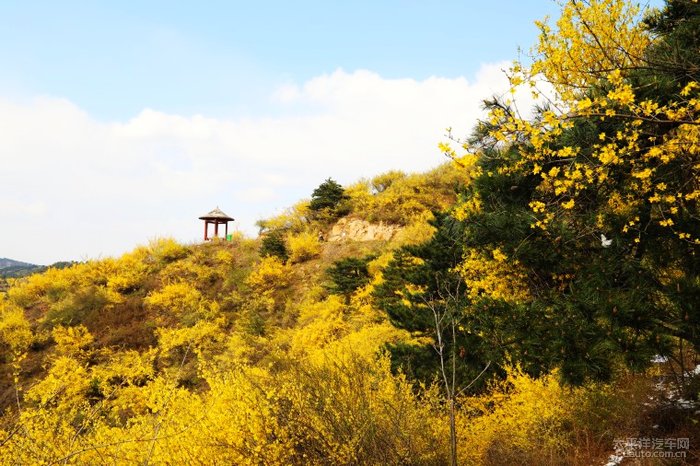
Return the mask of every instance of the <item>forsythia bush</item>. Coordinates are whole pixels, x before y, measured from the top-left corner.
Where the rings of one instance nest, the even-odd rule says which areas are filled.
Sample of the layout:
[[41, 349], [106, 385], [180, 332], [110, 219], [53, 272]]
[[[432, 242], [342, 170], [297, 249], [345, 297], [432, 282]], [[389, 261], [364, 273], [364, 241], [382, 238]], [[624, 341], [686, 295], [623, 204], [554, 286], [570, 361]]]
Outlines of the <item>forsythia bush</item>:
[[407, 175], [401, 172], [391, 171], [377, 176], [370, 181], [363, 181], [350, 186], [346, 191], [350, 198], [350, 203], [356, 215], [371, 222], [383, 222], [395, 224], [407, 225], [434, 210], [443, 210], [455, 203], [457, 196], [455, 187], [461, 183], [465, 182], [465, 174], [460, 168], [448, 163], [437, 168], [426, 174], [420, 175]]
[[[454, 431], [459, 464], [574, 464], [564, 453], [581, 447], [581, 439], [606, 439], [609, 452], [611, 432], [631, 413], [615, 386], [589, 381], [614, 379], [625, 363], [637, 369], [678, 342], [698, 347], [697, 270], [700, 133], [700, 81], [697, 77], [698, 2], [673, 1], [645, 27], [636, 8], [622, 0], [567, 1], [555, 27], [539, 22], [541, 33], [530, 69], [517, 62], [509, 72], [514, 95], [523, 82], [536, 94], [542, 78], [553, 88], [551, 103], [536, 110], [536, 118], [523, 119], [512, 102], [494, 100], [471, 142], [459, 143], [468, 154], [460, 158], [448, 144], [441, 149], [457, 161], [422, 176], [391, 172], [344, 189], [328, 180], [329, 192], [258, 225], [273, 239], [260, 252], [259, 241], [241, 239], [190, 246], [160, 239], [119, 258], [94, 261], [15, 280], [0, 301], [0, 465], [42, 464], [447, 465]], [[313, 231], [349, 211], [367, 221], [399, 224], [405, 228], [387, 247], [368, 243], [320, 244]], [[345, 287], [327, 287], [328, 268], [363, 258]], [[490, 368], [471, 386], [473, 368]], [[517, 360], [538, 378], [506, 365]], [[560, 378], [580, 384], [577, 388], [559, 385]], [[460, 389], [482, 390], [471, 397], [460, 393]]]
[[203, 317], [215, 314], [216, 310], [215, 305], [213, 306], [204, 299], [200, 291], [190, 284], [186, 282], [176, 282], [166, 285], [161, 289], [150, 294], [144, 299], [144, 304], [149, 308], [157, 312], [161, 323], [169, 322], [174, 317], [187, 322], [193, 322]]
[[582, 389], [567, 389], [559, 384], [556, 374], [550, 374], [537, 379], [531, 378], [516, 368], [509, 368], [507, 378], [493, 387], [491, 392], [482, 396], [464, 399], [462, 411], [459, 420], [460, 444], [464, 446], [462, 452], [462, 461], [466, 464], [545, 464], [551, 462], [551, 457], [563, 452], [570, 442], [565, 425], [572, 421], [572, 416], [579, 401]]
[[264, 294], [269, 293], [277, 289], [283, 288], [289, 285], [292, 272], [291, 266], [282, 262], [277, 256], [268, 256], [261, 259], [257, 265], [247, 278], [245, 282], [256, 291]]
[[30, 344], [33, 336], [30, 328], [30, 324], [25, 317], [22, 309], [0, 298], [0, 344], [9, 350], [7, 352], [14, 355], [18, 355], [26, 350]]
[[72, 327], [65, 327], [61, 326], [55, 327], [52, 331], [52, 336], [57, 346], [56, 351], [60, 354], [69, 355], [74, 355], [79, 353], [83, 349], [90, 345], [95, 339], [83, 325]]
[[185, 246], [170, 238], [160, 238], [150, 242], [148, 246], [150, 254], [154, 261], [164, 263], [169, 263], [183, 258], [190, 254], [190, 250]]
[[510, 260], [505, 254], [498, 249], [491, 250], [490, 257], [482, 255], [472, 249], [466, 254], [464, 260], [456, 269], [464, 279], [469, 288], [469, 295], [473, 298], [484, 296], [492, 299], [516, 302], [526, 302], [529, 298], [529, 291], [526, 285], [527, 277], [525, 271], [521, 270], [517, 261]]
[[304, 262], [318, 255], [321, 251], [320, 244], [317, 237], [311, 233], [307, 232], [303, 232], [298, 234], [289, 236], [287, 240], [287, 245], [289, 252], [289, 258], [292, 263]]
[[[0, 342], [8, 351], [3, 383], [14, 379], [17, 401], [13, 399], [0, 419], [0, 464], [227, 464], [314, 465], [397, 464], [442, 465], [449, 461], [449, 425], [444, 395], [439, 384], [423, 386], [403, 375], [383, 352], [387, 344], [414, 344], [412, 335], [391, 325], [374, 304], [371, 288], [384, 280], [383, 273], [394, 254], [386, 252], [367, 264], [371, 282], [355, 291], [349, 299], [328, 293], [320, 284], [298, 298], [287, 292], [295, 285], [294, 267], [272, 256], [257, 261], [252, 255], [243, 270], [251, 270], [238, 288], [245, 300], [239, 307], [222, 308], [230, 293], [221, 282], [198, 281], [195, 274], [172, 279], [173, 270], [215, 269], [212, 276], [227, 273], [228, 262], [241, 259], [222, 245], [191, 250], [178, 259], [153, 261], [144, 256], [150, 275], [138, 285], [143, 291], [113, 291], [122, 301], [98, 308], [97, 319], [115, 314], [114, 326], [127, 317], [122, 311], [140, 312], [130, 318], [147, 320], [154, 337], [146, 347], [105, 346], [103, 336], [111, 330], [90, 320], [40, 329], [24, 315], [24, 311], [74, 301], [87, 290], [108, 293], [109, 273], [122, 274], [123, 269], [112, 261], [84, 264], [48, 274], [55, 282], [39, 275], [15, 284], [0, 305]], [[552, 455], [573, 445], [568, 427], [581, 423], [583, 405], [592, 424], [608, 413], [596, 414], [596, 404], [584, 399], [591, 389], [570, 390], [559, 387], [556, 373], [535, 380], [515, 370], [483, 396], [459, 399], [457, 414], [460, 464], [546, 463]], [[270, 302], [285, 305], [285, 324], [269, 325], [270, 314], [260, 314], [267, 331], [257, 334], [243, 329], [241, 317], [255, 302]]]

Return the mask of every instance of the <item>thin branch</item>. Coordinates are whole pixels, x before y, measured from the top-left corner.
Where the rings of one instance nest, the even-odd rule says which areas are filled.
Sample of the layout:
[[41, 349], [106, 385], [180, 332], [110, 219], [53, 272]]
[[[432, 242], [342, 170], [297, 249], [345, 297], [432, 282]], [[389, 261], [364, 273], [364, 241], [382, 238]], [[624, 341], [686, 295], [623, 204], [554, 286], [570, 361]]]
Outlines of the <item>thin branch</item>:
[[476, 383], [487, 370], [490, 366], [492, 361], [488, 361], [488, 362], [482, 371], [478, 374], [476, 378], [472, 380], [469, 384], [460, 390], [457, 394], [457, 396], [461, 395], [463, 393]]

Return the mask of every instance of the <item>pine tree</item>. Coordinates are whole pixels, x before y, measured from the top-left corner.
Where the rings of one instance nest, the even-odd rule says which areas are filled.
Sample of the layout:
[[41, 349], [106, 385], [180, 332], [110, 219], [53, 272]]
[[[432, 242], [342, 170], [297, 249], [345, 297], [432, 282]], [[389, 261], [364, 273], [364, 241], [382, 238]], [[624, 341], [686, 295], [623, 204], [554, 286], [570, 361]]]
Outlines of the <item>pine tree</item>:
[[371, 256], [361, 258], [349, 258], [338, 261], [329, 268], [326, 273], [333, 282], [333, 285], [329, 287], [332, 293], [344, 295], [348, 301], [351, 294], [361, 287], [366, 285], [370, 280], [370, 275], [368, 271], [367, 264], [375, 257]]
[[674, 343], [686, 341], [700, 348], [700, 280], [699, 143], [697, 98], [700, 87], [700, 7], [696, 2], [670, 1], [662, 11], [646, 21], [649, 31], [636, 22], [634, 8], [622, 1], [564, 4], [565, 14], [557, 32], [544, 25], [530, 75], [518, 64], [510, 72], [513, 85], [529, 79], [547, 79], [557, 91], [558, 100], [537, 110], [535, 120], [523, 120], [511, 103], [495, 99], [487, 103], [490, 119], [480, 124], [468, 146], [477, 156], [477, 175], [460, 213], [467, 225], [464, 236], [465, 260], [458, 268], [467, 285], [473, 311], [486, 340], [507, 345], [511, 355], [537, 365], [536, 354], [543, 369], [558, 365], [564, 378], [575, 384], [590, 379], [609, 379], [620, 361], [637, 370], [647, 366], [654, 353], [669, 354]]
[[279, 258], [285, 263], [289, 257], [289, 255], [286, 244], [285, 229], [276, 229], [266, 233], [262, 238], [261, 242], [260, 253], [261, 257], [271, 256], [275, 256]]
[[331, 178], [328, 178], [313, 191], [309, 207], [316, 217], [322, 219], [331, 219], [336, 218], [346, 213], [342, 204], [348, 198], [343, 187]]
[[[446, 213], [436, 213], [432, 224], [438, 229], [432, 239], [426, 243], [416, 246], [406, 246], [395, 252], [394, 258], [383, 272], [382, 281], [373, 292], [378, 307], [384, 311], [394, 325], [429, 338], [433, 342], [424, 346], [410, 345], [391, 345], [390, 350], [394, 367], [399, 367], [413, 379], [429, 383], [440, 375], [440, 359], [436, 351], [438, 343], [437, 331], [442, 333], [444, 347], [442, 351], [445, 359], [455, 359], [457, 384], [467, 384], [476, 377], [489, 361], [503, 361], [503, 354], [479, 336], [479, 331], [474, 331], [476, 323], [470, 310], [470, 303], [466, 295], [464, 282], [454, 269], [463, 259], [463, 239], [465, 224]], [[436, 317], [441, 321], [436, 326]]]

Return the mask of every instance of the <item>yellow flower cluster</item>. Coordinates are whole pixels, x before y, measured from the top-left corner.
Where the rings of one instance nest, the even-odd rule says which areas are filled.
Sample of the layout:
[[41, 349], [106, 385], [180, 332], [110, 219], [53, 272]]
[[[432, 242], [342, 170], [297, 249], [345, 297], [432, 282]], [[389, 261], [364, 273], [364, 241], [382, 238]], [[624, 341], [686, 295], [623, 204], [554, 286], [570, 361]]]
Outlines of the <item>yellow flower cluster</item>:
[[[516, 108], [494, 107], [489, 116], [491, 139], [507, 144], [527, 140], [531, 146], [519, 148], [521, 160], [500, 166], [497, 172], [539, 176], [541, 180], [536, 191], [539, 197], [530, 203], [534, 216], [532, 227], [546, 230], [555, 216], [569, 215], [583, 192], [604, 192], [611, 196], [623, 196], [630, 212], [646, 204], [653, 203], [652, 220], [669, 228], [669, 239], [694, 242], [699, 239], [674, 229], [681, 215], [695, 208], [693, 203], [700, 195], [700, 83], [693, 81], [684, 85], [677, 99], [664, 103], [642, 98], [627, 70], [646, 66], [643, 60], [645, 50], [655, 40], [641, 24], [638, 7], [624, 0], [593, 0], [584, 3], [572, 1], [564, 2], [561, 16], [554, 27], [546, 22], [539, 22], [540, 40], [534, 50], [534, 63], [528, 68], [516, 62], [508, 72], [512, 87], [528, 85], [535, 89], [542, 80], [552, 86], [555, 97], [536, 120], [522, 118]], [[618, 129], [611, 133], [599, 132], [597, 144], [585, 148], [590, 154], [582, 155], [582, 148], [571, 145], [558, 146], [558, 137], [578, 119], [614, 120]], [[642, 129], [647, 122], [667, 124], [676, 128], [663, 135], [655, 136]], [[689, 182], [669, 184], [669, 170], [688, 176]], [[627, 192], [618, 192], [619, 176], [611, 180], [610, 173], [628, 173], [630, 181], [621, 184]], [[602, 86], [608, 89], [604, 92], [594, 92]], [[635, 193], [634, 199], [627, 199], [629, 192]]]
[[526, 281], [527, 277], [525, 271], [521, 270], [519, 262], [510, 260], [499, 248], [491, 250], [491, 257], [487, 257], [474, 250], [470, 250], [465, 256], [464, 260], [456, 269], [467, 283], [469, 296], [473, 298], [486, 297], [493, 299], [519, 303], [528, 301], [530, 296]]

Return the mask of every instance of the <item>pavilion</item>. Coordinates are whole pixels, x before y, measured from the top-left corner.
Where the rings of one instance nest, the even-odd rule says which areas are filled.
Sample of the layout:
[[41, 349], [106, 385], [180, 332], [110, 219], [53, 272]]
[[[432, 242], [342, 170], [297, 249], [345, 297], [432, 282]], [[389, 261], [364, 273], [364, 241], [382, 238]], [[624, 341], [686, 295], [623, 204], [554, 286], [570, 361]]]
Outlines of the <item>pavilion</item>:
[[228, 221], [234, 221], [234, 219], [223, 212], [217, 207], [205, 215], [198, 218], [204, 221], [204, 241], [211, 239], [208, 235], [209, 231], [208, 228], [209, 224], [214, 224], [214, 236], [211, 238], [217, 238], [219, 225], [225, 225], [225, 237], [229, 236], [228, 235]]

